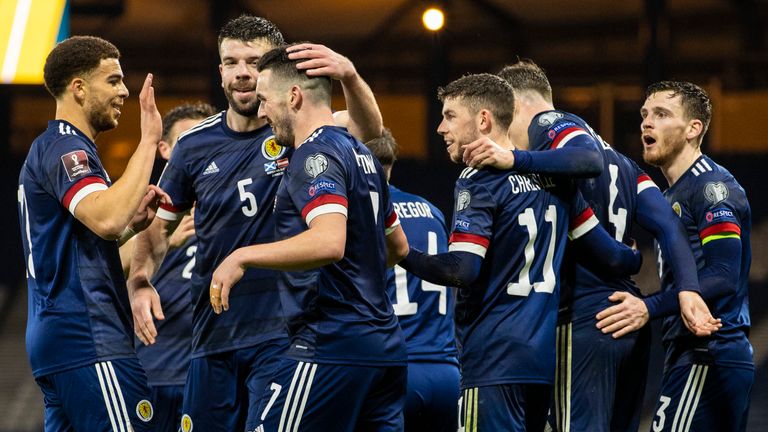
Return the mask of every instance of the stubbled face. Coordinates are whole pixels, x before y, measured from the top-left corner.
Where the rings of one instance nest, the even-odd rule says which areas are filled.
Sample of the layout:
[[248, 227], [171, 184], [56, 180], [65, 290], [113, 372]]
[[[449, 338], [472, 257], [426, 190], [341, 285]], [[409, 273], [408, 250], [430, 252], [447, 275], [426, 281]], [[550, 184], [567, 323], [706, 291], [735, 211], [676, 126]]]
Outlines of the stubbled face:
[[282, 83], [273, 78], [272, 70], [268, 69], [263, 71], [258, 78], [257, 93], [260, 104], [258, 111], [259, 118], [263, 118], [269, 123], [272, 128], [277, 144], [286, 147], [293, 147], [295, 143], [294, 125], [289, 108], [289, 98], [290, 94]]
[[438, 127], [437, 131], [443, 138], [446, 144], [448, 153], [451, 159], [455, 163], [462, 163], [462, 156], [464, 146], [474, 141], [480, 137], [480, 132], [475, 121], [475, 117], [470, 112], [468, 108], [461, 98], [446, 98], [443, 103], [442, 114], [443, 118]]
[[90, 125], [97, 133], [113, 129], [117, 126], [123, 104], [129, 93], [123, 81], [123, 74], [118, 59], [101, 59], [100, 65], [83, 79], [85, 92], [84, 105]]
[[672, 91], [661, 91], [650, 95], [646, 100], [641, 109], [642, 124], [641, 129], [643, 148], [643, 158], [645, 162], [658, 167], [669, 166], [681, 152], [686, 144], [686, 135], [690, 122], [686, 117], [680, 95], [672, 97]]
[[223, 39], [219, 49], [221, 62], [219, 66], [224, 92], [230, 107], [237, 113], [246, 117], [251, 117], [257, 115], [259, 102], [256, 96], [256, 81], [259, 74], [256, 68], [258, 61], [263, 54], [274, 47], [264, 39], [256, 39], [248, 42], [232, 39]]

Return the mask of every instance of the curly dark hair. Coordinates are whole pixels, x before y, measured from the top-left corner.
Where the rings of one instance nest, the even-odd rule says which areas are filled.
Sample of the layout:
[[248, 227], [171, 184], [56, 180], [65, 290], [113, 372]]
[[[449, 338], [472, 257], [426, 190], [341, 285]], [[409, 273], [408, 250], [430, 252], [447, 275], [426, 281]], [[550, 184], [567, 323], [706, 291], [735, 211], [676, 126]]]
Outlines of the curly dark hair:
[[503, 67], [497, 74], [513, 87], [514, 91], [534, 91], [538, 93], [548, 101], [552, 102], [552, 91], [551, 86], [544, 70], [536, 64], [533, 60], [525, 58], [518, 58], [517, 62]]
[[670, 98], [680, 96], [685, 115], [690, 119], [698, 119], [703, 123], [704, 127], [701, 136], [705, 134], [711, 121], [712, 113], [712, 105], [707, 92], [700, 87], [690, 82], [678, 81], [662, 81], [650, 85], [646, 90], [646, 99], [655, 93], [668, 91], [671, 92]]
[[257, 69], [260, 73], [265, 70], [272, 70], [272, 76], [280, 80], [289, 82], [293, 84], [298, 84], [303, 90], [307, 91], [315, 96], [318, 102], [325, 102], [330, 105], [331, 98], [332, 82], [329, 76], [308, 76], [304, 70], [299, 70], [296, 65], [305, 60], [293, 60], [289, 58], [286, 49], [290, 46], [308, 42], [302, 42], [295, 44], [279, 46], [265, 53], [259, 60], [257, 64]]
[[59, 98], [73, 78], [89, 73], [98, 68], [102, 59], [120, 59], [120, 52], [113, 44], [101, 38], [92, 36], [74, 36], [58, 43], [48, 55], [44, 67], [44, 82], [46, 88], [54, 98]]
[[384, 128], [381, 136], [373, 139], [365, 143], [365, 144], [371, 152], [379, 161], [383, 167], [392, 166], [397, 159], [398, 151], [398, 145], [391, 132], [388, 128]]
[[484, 108], [489, 109], [500, 126], [504, 129], [508, 128], [513, 118], [514, 108], [514, 93], [512, 88], [508, 83], [498, 76], [486, 73], [466, 75], [438, 89], [438, 99], [443, 103], [446, 99], [459, 98], [464, 99], [473, 115]]
[[285, 42], [283, 35], [275, 24], [265, 18], [244, 14], [227, 22], [221, 29], [218, 36], [218, 46], [221, 47], [223, 39], [232, 39], [245, 42], [257, 39], [264, 39], [270, 42], [274, 46], [283, 45]]
[[162, 122], [163, 124], [162, 139], [167, 141], [170, 130], [177, 121], [188, 119], [204, 119], [213, 115], [216, 113], [216, 109], [212, 106], [206, 103], [200, 102], [194, 103], [186, 103], [178, 106], [168, 111], [163, 117]]

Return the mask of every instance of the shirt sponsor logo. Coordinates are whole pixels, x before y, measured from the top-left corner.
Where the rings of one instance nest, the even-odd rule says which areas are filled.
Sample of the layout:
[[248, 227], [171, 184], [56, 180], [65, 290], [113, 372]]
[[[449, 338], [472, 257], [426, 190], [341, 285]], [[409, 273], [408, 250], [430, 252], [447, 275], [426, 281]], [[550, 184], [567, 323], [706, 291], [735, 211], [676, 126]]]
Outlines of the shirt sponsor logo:
[[563, 113], [553, 112], [550, 112], [543, 114], [538, 118], [537, 122], [539, 126], [546, 127], [551, 125], [555, 123], [555, 122], [563, 117]]
[[711, 222], [716, 221], [723, 219], [733, 219], [734, 217], [733, 212], [727, 209], [715, 209], [717, 210], [710, 211], [705, 214], [705, 218], [707, 222]]
[[727, 187], [724, 183], [720, 182], [710, 182], [705, 185], [704, 194], [707, 200], [713, 205], [715, 205], [727, 199], [729, 195], [729, 191]]
[[262, 154], [266, 159], [271, 160], [276, 160], [285, 154], [288, 148], [279, 145], [276, 141], [273, 134], [262, 142]]
[[469, 207], [471, 200], [471, 193], [467, 190], [463, 190], [459, 192], [456, 201], [456, 212], [460, 212], [464, 210]]
[[331, 191], [336, 190], [336, 184], [333, 182], [325, 180], [318, 180], [311, 185], [308, 190], [309, 196], [313, 197], [317, 194], [323, 191]]
[[88, 157], [84, 150], [77, 150], [61, 156], [62, 162], [65, 168], [65, 171], [70, 181], [72, 181], [87, 174], [91, 173]]
[[310, 156], [305, 160], [304, 167], [305, 173], [313, 178], [317, 177], [328, 169], [328, 161], [325, 155], [317, 153]]
[[454, 225], [455, 229], [465, 230], [469, 230], [470, 226], [470, 222], [465, 220], [459, 219], [457, 219]]

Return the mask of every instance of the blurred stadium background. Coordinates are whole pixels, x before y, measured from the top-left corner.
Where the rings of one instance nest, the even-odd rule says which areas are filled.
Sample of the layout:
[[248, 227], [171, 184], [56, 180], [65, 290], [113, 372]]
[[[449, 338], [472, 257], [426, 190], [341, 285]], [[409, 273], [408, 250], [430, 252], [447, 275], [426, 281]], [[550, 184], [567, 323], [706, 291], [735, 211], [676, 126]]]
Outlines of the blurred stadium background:
[[[350, 58], [378, 96], [384, 119], [401, 145], [401, 160], [396, 164], [392, 180], [398, 187], [425, 196], [450, 215], [453, 183], [460, 169], [448, 162], [441, 138], [434, 132], [441, 116], [435, 88], [469, 72], [494, 72], [517, 56], [530, 57], [546, 69], [555, 91], [555, 106], [582, 115], [609, 143], [642, 164], [638, 113], [646, 84], [663, 79], [696, 81], [710, 92], [714, 106], [713, 122], [703, 150], [732, 171], [747, 191], [753, 212], [751, 292], [752, 339], [758, 368], [748, 431], [768, 431], [768, 218], [768, 195], [761, 174], [768, 161], [768, 0], [448, 0], [431, 2], [415, 0], [0, 0], [0, 59], [4, 59], [0, 91], [0, 197], [6, 210], [0, 212], [1, 261], [5, 269], [0, 275], [0, 432], [42, 431], [42, 397], [31, 376], [24, 349], [26, 289], [15, 201], [19, 168], [33, 139], [43, 130], [55, 111], [54, 102], [27, 69], [34, 69], [34, 52], [42, 52], [42, 59], [58, 36], [85, 34], [101, 36], [115, 43], [124, 55], [121, 61], [131, 94], [117, 130], [100, 135], [97, 145], [113, 180], [119, 177], [139, 138], [138, 92], [146, 72], [155, 73], [156, 92], [161, 113], [181, 102], [203, 100], [225, 109], [217, 68], [216, 31], [225, 21], [242, 13], [258, 14], [276, 22], [288, 40], [322, 42]], [[641, 430], [648, 430], [662, 368], [662, 352], [656, 342], [646, 396], [646, 414]], [[646, 253], [644, 269], [637, 279], [647, 293], [659, 289], [648, 236], [636, 233]], [[420, 18], [425, 9], [437, 5], [445, 12], [445, 27], [435, 32], [425, 29]], [[22, 17], [33, 42], [18, 43], [18, 18]], [[656, 168], [644, 166], [664, 190], [665, 181]]]

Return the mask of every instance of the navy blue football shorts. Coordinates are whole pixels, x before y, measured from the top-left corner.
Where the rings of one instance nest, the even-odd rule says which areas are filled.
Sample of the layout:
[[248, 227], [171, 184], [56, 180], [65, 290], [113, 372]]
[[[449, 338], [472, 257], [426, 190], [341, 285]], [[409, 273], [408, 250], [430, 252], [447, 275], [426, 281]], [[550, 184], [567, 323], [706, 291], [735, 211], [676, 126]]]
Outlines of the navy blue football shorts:
[[507, 431], [513, 432], [542, 431], [545, 427], [552, 394], [552, 386], [544, 384], [505, 384], [468, 388], [464, 389], [462, 394], [459, 430], [466, 432], [484, 432]]
[[184, 386], [180, 385], [176, 386], [172, 385], [164, 385], [162, 386], [151, 386], [152, 394], [152, 400], [154, 401], [155, 413], [154, 423], [156, 432], [178, 432], [182, 414], [182, 406], [184, 390]]
[[406, 404], [405, 409], [405, 431], [421, 431], [426, 432], [437, 431], [456, 431], [458, 418], [458, 402], [460, 394], [460, 373], [457, 364], [442, 362], [412, 361], [408, 363]]
[[399, 432], [403, 430], [403, 412], [405, 400], [407, 375], [406, 366], [364, 366], [309, 363], [286, 358], [281, 360], [277, 374], [265, 389], [258, 421], [248, 425], [247, 431], [297, 431], [301, 432], [318, 431], [350, 432], [354, 431]]
[[563, 432], [604, 432], [638, 430], [648, 370], [650, 343], [650, 326], [616, 339], [596, 328], [594, 319], [586, 319], [557, 326], [557, 354], [554, 402], [549, 421], [552, 430]]
[[151, 391], [147, 383], [147, 377], [138, 359], [133, 358], [100, 362], [86, 366], [35, 378], [44, 395], [45, 419], [44, 431], [49, 432], [77, 431], [104, 432], [155, 431], [154, 420], [155, 408], [152, 402]]
[[709, 431], [716, 432], [742, 432], [746, 430], [751, 388], [754, 380], [754, 370], [746, 368], [726, 367], [710, 364], [693, 364], [674, 365], [664, 373], [659, 399], [654, 410], [655, 415], [652, 425], [652, 432], [681, 432], [688, 431], [705, 432]]
[[215, 431], [228, 432], [245, 430], [246, 424], [251, 417], [255, 416], [263, 390], [274, 374], [278, 362], [288, 345], [287, 339], [274, 339], [252, 347], [191, 359], [185, 390], [180, 430], [184, 432], [199, 431], [211, 432]]

